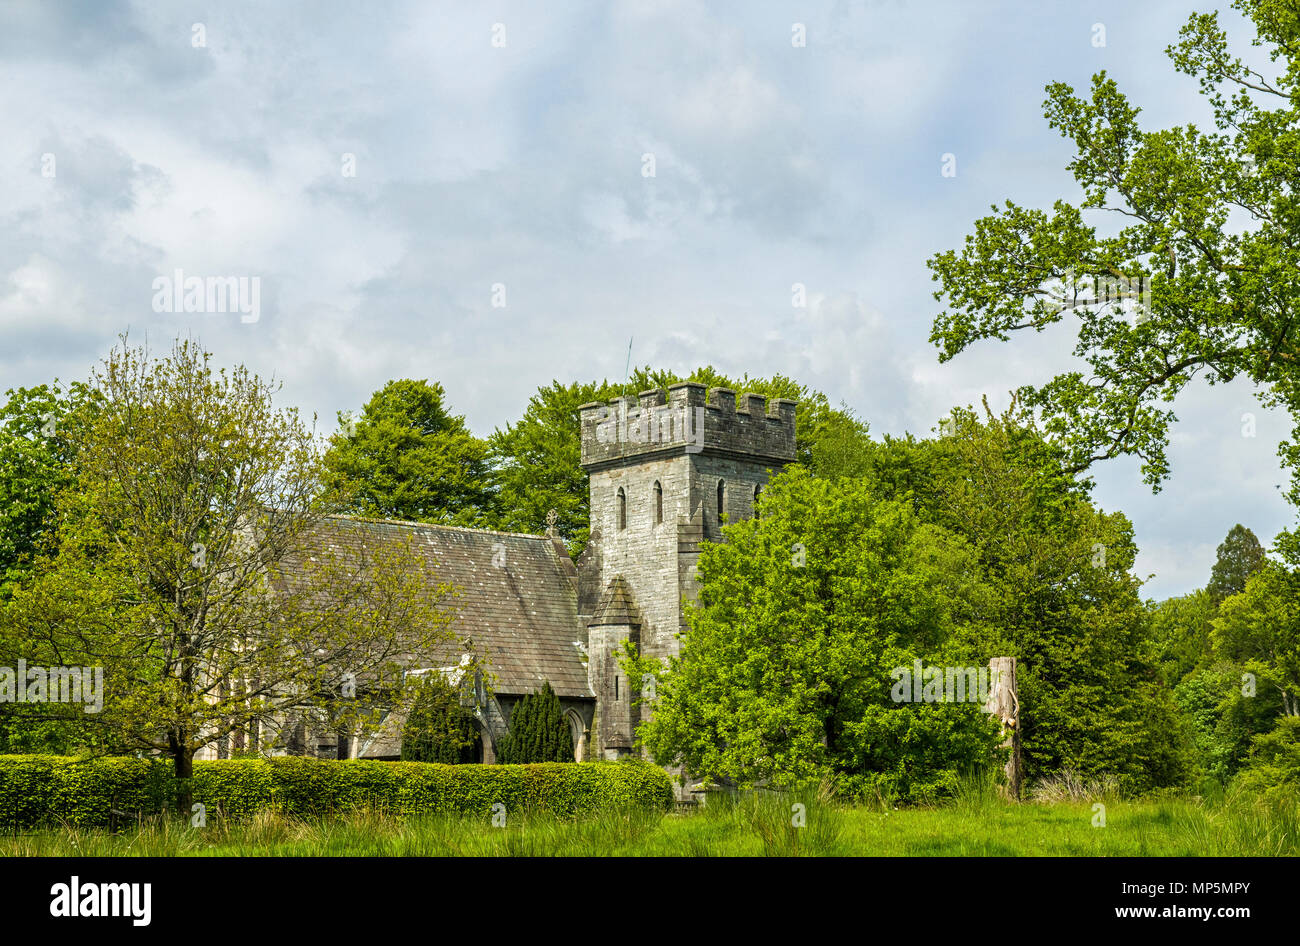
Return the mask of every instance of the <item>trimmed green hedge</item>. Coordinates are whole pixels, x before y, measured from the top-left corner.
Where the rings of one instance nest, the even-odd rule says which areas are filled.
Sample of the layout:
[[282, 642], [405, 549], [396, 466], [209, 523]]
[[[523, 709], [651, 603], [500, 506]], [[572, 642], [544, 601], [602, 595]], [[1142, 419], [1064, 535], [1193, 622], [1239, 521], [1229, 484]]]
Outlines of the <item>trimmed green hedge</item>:
[[[238, 821], [265, 809], [295, 816], [318, 816], [370, 807], [399, 814], [449, 814], [487, 818], [498, 801], [508, 813], [546, 812], [564, 817], [604, 810], [667, 811], [673, 804], [671, 781], [664, 771], [645, 762], [551, 763], [520, 765], [449, 765], [411, 762], [327, 761], [304, 758], [195, 761], [192, 783], [192, 800], [205, 805], [209, 819], [224, 816]], [[102, 827], [133, 820], [139, 814], [155, 814], [171, 806], [175, 788], [170, 761], [121, 758], [81, 760], [64, 756], [0, 756], [0, 829], [68, 823], [78, 827]]]

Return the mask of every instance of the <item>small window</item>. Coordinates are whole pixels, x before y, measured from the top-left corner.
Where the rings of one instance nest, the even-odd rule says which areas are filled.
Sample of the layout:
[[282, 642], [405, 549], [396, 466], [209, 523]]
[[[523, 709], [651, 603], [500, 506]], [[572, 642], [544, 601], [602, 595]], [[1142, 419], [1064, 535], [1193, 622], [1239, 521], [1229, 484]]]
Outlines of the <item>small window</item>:
[[617, 493], [617, 527], [620, 531], [626, 529], [627, 518], [626, 499], [626, 495], [624, 489], [620, 487]]
[[758, 510], [759, 501], [762, 491], [762, 484], [758, 484], [754, 486], [753, 497], [753, 515], [756, 520], [759, 516], [759, 508]]
[[719, 480], [717, 487], [717, 509], [719, 530], [723, 524], [726, 509], [725, 500], [725, 480]]
[[654, 519], [655, 524], [661, 524], [663, 521], [663, 491], [660, 482], [656, 481], [653, 487], [653, 497]]
[[616, 701], [619, 700], [619, 677], [616, 675], [614, 679], [614, 696]]

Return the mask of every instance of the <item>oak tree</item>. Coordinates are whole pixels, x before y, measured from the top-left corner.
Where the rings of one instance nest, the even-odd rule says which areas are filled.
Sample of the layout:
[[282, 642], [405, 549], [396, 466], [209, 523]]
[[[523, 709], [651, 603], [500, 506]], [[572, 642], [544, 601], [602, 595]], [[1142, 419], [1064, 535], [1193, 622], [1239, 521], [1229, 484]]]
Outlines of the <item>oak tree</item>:
[[[1300, 15], [1291, 0], [1236, 0], [1232, 5], [1250, 18], [1273, 66], [1260, 71], [1233, 54], [1216, 12], [1192, 15], [1167, 53], [1178, 71], [1195, 78], [1214, 117], [1214, 127], [1143, 128], [1137, 108], [1104, 71], [1095, 75], [1087, 98], [1060, 81], [1047, 86], [1047, 123], [1071, 142], [1075, 153], [1068, 166], [1083, 193], [1078, 201], [1057, 200], [1048, 211], [1009, 202], [977, 221], [962, 248], [938, 253], [928, 261], [946, 308], [936, 317], [930, 337], [944, 362], [985, 339], [1007, 340], [1013, 332], [1038, 331], [1070, 319], [1075, 331], [1074, 353], [1087, 366], [1020, 389], [1025, 403], [1042, 413], [1046, 429], [1065, 449], [1068, 468], [1078, 473], [1100, 460], [1126, 454], [1140, 457], [1145, 482], [1157, 489], [1169, 473], [1167, 449], [1174, 399], [1197, 376], [1216, 384], [1248, 378], [1264, 405], [1300, 410], [1300, 350], [1297, 345], [1300, 281]], [[1300, 432], [1278, 447], [1285, 465], [1294, 470], [1290, 498], [1300, 505]], [[1121, 226], [1103, 234], [1097, 216], [1109, 214]]]

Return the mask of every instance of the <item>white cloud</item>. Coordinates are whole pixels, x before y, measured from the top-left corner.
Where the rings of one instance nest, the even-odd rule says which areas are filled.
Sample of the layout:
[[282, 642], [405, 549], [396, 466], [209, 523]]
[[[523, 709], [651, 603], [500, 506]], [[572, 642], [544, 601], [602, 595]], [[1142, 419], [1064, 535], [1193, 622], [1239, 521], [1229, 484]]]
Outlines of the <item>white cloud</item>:
[[[107, 3], [57, 9], [28, 4], [0, 10], [0, 48], [10, 68], [0, 95], [0, 375], [8, 386], [84, 376], [124, 329], [154, 342], [195, 331], [218, 357], [285, 380], [284, 398], [326, 421], [396, 376], [434, 377], [479, 433], [517, 418], [533, 389], [554, 379], [620, 377], [631, 335], [634, 361], [685, 371], [708, 362], [731, 374], [786, 374], [849, 404], [878, 432], [927, 431], [953, 404], [1005, 404], [1006, 391], [1069, 364], [1070, 337], [1052, 332], [979, 347], [942, 366], [927, 338], [936, 305], [924, 259], [959, 242], [991, 202], [1011, 197], [1034, 207], [1071, 194], [1063, 147], [1041, 118], [1042, 86], [1058, 77], [1078, 83], [1108, 67], [1151, 117], [1180, 122], [1196, 98], [1161, 53], [1195, 3], [1102, 4], [1085, 15], [1005, 4], [825, 2], [798, 9], [765, 1], [732, 9], [679, 0], [663, 4], [506, 3], [492, 9], [407, 3], [389, 7], [232, 4], [204, 13]], [[1217, 541], [1238, 520], [1267, 540], [1291, 518], [1279, 497], [1275, 444], [1289, 424], [1252, 406], [1248, 388], [1192, 389], [1180, 403], [1171, 483], [1153, 498], [1127, 460], [1098, 470], [1098, 500], [1133, 517], [1143, 551], [1140, 567], [1161, 573], [1147, 593], [1175, 593], [1203, 582]], [[263, 320], [155, 315], [149, 308], [151, 278], [178, 265], [193, 274], [260, 274], [271, 296]], [[1111, 46], [1100, 52], [1087, 42], [1093, 20], [1105, 19]], [[939, 154], [958, 154], [959, 177], [940, 178]], [[791, 283], [809, 286], [809, 309], [791, 309]], [[1258, 413], [1258, 437], [1240, 437], [1240, 414]], [[58, 178], [40, 177], [40, 155], [57, 152]], [[808, 47], [790, 47], [791, 22], [807, 23]], [[489, 306], [491, 284], [508, 285], [508, 308]], [[203, 18], [209, 46], [192, 48], [190, 24]], [[357, 155], [357, 177], [341, 175], [342, 153]], [[491, 47], [494, 22], [506, 24], [507, 47]], [[656, 177], [641, 176], [643, 153], [655, 153]]]

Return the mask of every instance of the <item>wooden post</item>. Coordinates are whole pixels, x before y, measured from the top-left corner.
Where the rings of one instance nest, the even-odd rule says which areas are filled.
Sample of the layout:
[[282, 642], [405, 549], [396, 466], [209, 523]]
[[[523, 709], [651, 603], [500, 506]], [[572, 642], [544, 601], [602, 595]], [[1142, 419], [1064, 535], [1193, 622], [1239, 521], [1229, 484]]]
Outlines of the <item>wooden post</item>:
[[1020, 707], [1016, 682], [1016, 657], [994, 657], [989, 662], [991, 681], [985, 711], [997, 714], [1004, 737], [1002, 747], [1010, 750], [1005, 769], [1008, 795], [1014, 800], [1019, 800], [1022, 780], [1021, 743], [1019, 713]]

